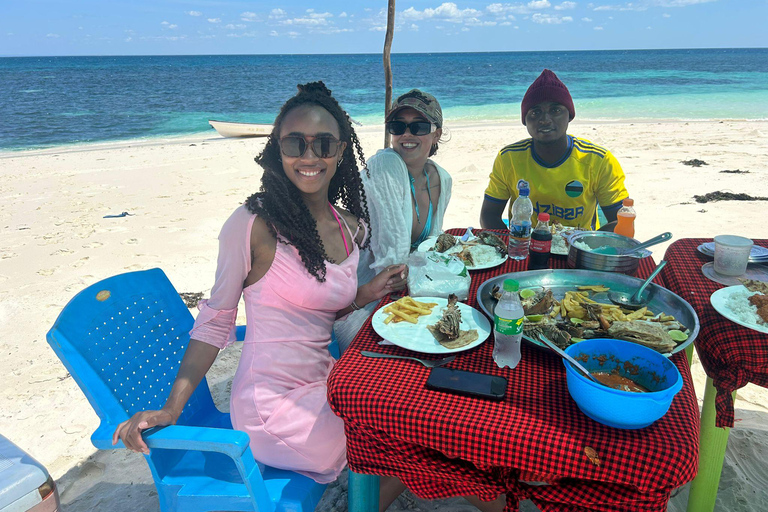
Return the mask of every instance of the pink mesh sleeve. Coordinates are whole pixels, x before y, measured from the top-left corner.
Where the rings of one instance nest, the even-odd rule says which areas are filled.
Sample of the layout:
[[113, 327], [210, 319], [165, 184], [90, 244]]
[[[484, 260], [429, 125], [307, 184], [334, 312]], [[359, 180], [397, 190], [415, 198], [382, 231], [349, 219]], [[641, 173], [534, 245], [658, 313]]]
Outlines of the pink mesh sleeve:
[[238, 303], [242, 295], [243, 284], [251, 268], [250, 247], [250, 235], [255, 215], [251, 214], [245, 206], [241, 206], [226, 221], [219, 235], [219, 250], [215, 283], [211, 291], [210, 299], [201, 301], [198, 305], [199, 312], [189, 336], [193, 339], [212, 345], [222, 349], [234, 342]]

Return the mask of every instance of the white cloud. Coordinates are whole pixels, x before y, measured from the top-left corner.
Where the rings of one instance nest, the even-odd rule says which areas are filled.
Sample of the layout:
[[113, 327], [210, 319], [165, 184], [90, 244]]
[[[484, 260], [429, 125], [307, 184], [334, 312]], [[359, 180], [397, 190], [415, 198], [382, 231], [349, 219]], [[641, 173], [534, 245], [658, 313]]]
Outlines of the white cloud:
[[410, 30], [414, 31], [418, 31], [419, 27], [419, 26], [415, 24], [411, 24], [409, 28]]
[[281, 24], [286, 25], [315, 26], [323, 26], [328, 25], [329, 21], [328, 18], [332, 17], [333, 15], [327, 12], [323, 13], [316, 13], [311, 9], [307, 11], [307, 17], [287, 19], [280, 22]]
[[223, 28], [230, 30], [235, 30], [247, 28], [245, 24], [228, 24]]
[[651, 26], [647, 26], [646, 29], [647, 30], [652, 30], [652, 27]]
[[369, 31], [373, 31], [382, 32], [386, 31], [386, 26], [377, 25], [369, 28]]
[[644, 4], [635, 4], [631, 2], [622, 5], [602, 5], [598, 6], [593, 9], [595, 11], [644, 11], [648, 9], [648, 5]]
[[274, 30], [272, 30], [269, 34], [269, 36], [274, 37], [275, 37], [279, 36], [278, 32]]
[[246, 38], [257, 37], [258, 33], [255, 31], [250, 31], [248, 32], [238, 34], [234, 33], [229, 33], [228, 32], [227, 37], [238, 38]]
[[251, 22], [258, 21], [258, 17], [256, 13], [247, 11], [240, 14], [240, 18], [242, 21]]
[[277, 8], [274, 9], [272, 9], [269, 15], [270, 20], [271, 19], [279, 19], [283, 18], [288, 14], [284, 10]]
[[207, 21], [211, 23], [216, 24], [221, 23], [221, 18], [208, 18]]
[[713, 2], [718, 0], [653, 0], [653, 3], [658, 6], [665, 7], [685, 7], [687, 6]]
[[463, 32], [467, 32], [471, 30], [470, 29], [466, 27], [462, 27], [461, 31]]
[[466, 19], [475, 18], [482, 15], [481, 11], [471, 8], [463, 9], [459, 9], [455, 3], [451, 2], [446, 2], [435, 8], [426, 8], [421, 12], [412, 7], [407, 9], [401, 13], [402, 17], [407, 20], [414, 20], [414, 21], [431, 19], [455, 23], [461, 23]]
[[53, 33], [49, 33], [45, 36], [48, 38], [59, 38], [60, 36], [59, 34]]
[[174, 29], [178, 28], [178, 25], [169, 23], [168, 21], [164, 21], [160, 23], [163, 26], [170, 29]]
[[169, 25], [168, 26], [169, 29], [174, 29], [178, 28], [178, 25], [174, 24], [171, 24]]
[[594, 21], [590, 18], [588, 17], [585, 17], [581, 18], [581, 21], [586, 22], [590, 22]]
[[338, 17], [341, 18], [346, 18], [348, 16], [346, 12], [341, 12], [343, 13], [340, 13]]
[[499, 24], [499, 26], [510, 26], [512, 23], [509, 21], [504, 21]]
[[202, 12], [192, 10], [194, 11], [188, 11], [185, 13], [191, 16], [196, 17], [202, 16]]
[[168, 21], [163, 21], [162, 20], [161, 25], [166, 26], [170, 24]]
[[293, 31], [291, 31], [286, 34], [291, 38], [295, 38], [299, 36], [300, 34], [300, 33]]
[[127, 38], [123, 40], [126, 42], [130, 42], [132, 41], [132, 37], [127, 37]]
[[670, 14], [666, 13], [665, 12], [662, 16], [665, 18], [670, 18], [671, 16]]
[[574, 9], [577, 5], [577, 3], [572, 1], [565, 1], [555, 6], [555, 10], [567, 10]]
[[531, 9], [542, 9], [547, 8], [551, 6], [550, 2], [547, 0], [533, 0], [529, 2], [528, 1], [527, 7]]
[[603, 29], [603, 27], [601, 26], [596, 26], [595, 25], [594, 30], [598, 31], [602, 31]]
[[573, 18], [569, 16], [564, 16], [562, 17], [548, 14], [536, 13], [532, 15], [531, 19], [534, 23], [545, 24], [560, 24], [569, 22], [573, 21]]

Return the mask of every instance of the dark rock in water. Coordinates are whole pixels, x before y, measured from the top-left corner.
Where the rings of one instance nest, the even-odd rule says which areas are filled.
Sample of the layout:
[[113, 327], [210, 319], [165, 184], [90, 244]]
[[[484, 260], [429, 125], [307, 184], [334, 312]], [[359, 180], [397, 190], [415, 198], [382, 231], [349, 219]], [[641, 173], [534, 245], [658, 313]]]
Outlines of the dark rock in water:
[[695, 167], [699, 167], [703, 165], [709, 165], [704, 161], [697, 159], [693, 159], [689, 160], [686, 160], [682, 161], [683, 164]]
[[182, 299], [187, 307], [191, 309], [197, 306], [198, 302], [203, 298], [203, 292], [180, 292], [179, 294]]
[[716, 192], [711, 192], [704, 195], [693, 195], [694, 199], [699, 203], [704, 203], [718, 201], [734, 200], [737, 201], [768, 201], [768, 197], [753, 196], [743, 193], [738, 193], [738, 194], [730, 192], [714, 191]]

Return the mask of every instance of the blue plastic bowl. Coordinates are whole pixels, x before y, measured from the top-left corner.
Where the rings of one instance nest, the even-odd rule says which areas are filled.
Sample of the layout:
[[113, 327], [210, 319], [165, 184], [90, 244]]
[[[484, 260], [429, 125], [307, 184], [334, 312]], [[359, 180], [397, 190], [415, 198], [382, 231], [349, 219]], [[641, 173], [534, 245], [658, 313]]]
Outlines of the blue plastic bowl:
[[[649, 426], [664, 415], [668, 410], [674, 397], [682, 389], [683, 379], [677, 367], [661, 354], [649, 348], [627, 341], [611, 339], [588, 339], [569, 346], [565, 351], [590, 371], [611, 372], [618, 367], [619, 374], [632, 380], [650, 391], [646, 393], [639, 393], [617, 390], [591, 381], [574, 368], [569, 362], [565, 361], [567, 384], [569, 392], [581, 411], [590, 418], [605, 425], [622, 429], [637, 429]], [[627, 365], [633, 369], [634, 375], [627, 372]]]

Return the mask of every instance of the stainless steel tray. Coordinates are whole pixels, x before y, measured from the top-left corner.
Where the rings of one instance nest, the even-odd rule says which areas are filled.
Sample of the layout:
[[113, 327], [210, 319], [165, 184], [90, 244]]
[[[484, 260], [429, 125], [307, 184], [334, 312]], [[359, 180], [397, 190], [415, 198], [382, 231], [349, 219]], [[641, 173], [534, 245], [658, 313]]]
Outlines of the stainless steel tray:
[[[505, 279], [513, 279], [519, 282], [521, 290], [527, 288], [544, 287], [551, 289], [556, 299], [560, 300], [565, 296], [565, 292], [575, 290], [577, 286], [602, 284], [614, 291], [634, 293], [644, 280], [623, 274], [589, 270], [549, 269], [504, 274], [491, 278], [480, 285], [477, 292], [477, 303], [485, 314], [492, 318], [496, 302], [489, 293], [495, 284], [501, 286]], [[651, 282], [644, 293], [649, 297], [648, 307], [655, 313], [663, 312], [672, 316], [690, 330], [689, 337], [671, 352], [676, 353], [683, 350], [695, 340], [700, 329], [698, 316], [691, 306], [683, 299], [669, 290]], [[610, 304], [606, 292], [589, 295], [594, 301]], [[544, 344], [524, 337], [527, 341], [546, 348]]]

